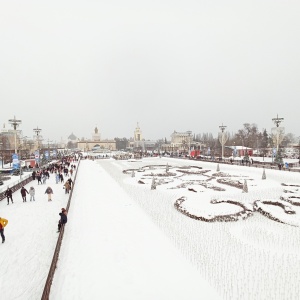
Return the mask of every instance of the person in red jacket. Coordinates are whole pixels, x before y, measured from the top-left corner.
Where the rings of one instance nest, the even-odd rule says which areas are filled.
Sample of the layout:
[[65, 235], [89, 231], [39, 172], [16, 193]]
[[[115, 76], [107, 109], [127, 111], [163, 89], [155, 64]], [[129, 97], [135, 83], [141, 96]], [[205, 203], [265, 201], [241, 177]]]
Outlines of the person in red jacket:
[[5, 241], [4, 228], [7, 224], [8, 222], [8, 220], [0, 217], [0, 234], [2, 238], [2, 243], [6, 242]]

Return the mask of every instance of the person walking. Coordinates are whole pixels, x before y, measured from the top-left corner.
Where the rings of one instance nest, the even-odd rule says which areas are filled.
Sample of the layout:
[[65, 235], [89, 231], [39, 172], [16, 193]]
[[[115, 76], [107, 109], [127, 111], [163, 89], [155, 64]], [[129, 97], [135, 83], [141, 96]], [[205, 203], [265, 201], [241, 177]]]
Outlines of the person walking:
[[58, 184], [60, 179], [59, 174], [60, 173], [56, 173], [55, 177], [56, 183], [57, 184]]
[[46, 184], [47, 177], [48, 176], [44, 173], [43, 172], [42, 179], [43, 184]]
[[63, 174], [61, 173], [59, 174], [60, 180], [61, 184], [64, 180]]
[[38, 186], [40, 184], [42, 184], [41, 178], [41, 174], [39, 172], [36, 177], [38, 182]]
[[20, 191], [22, 196], [23, 202], [26, 202], [26, 193], [29, 194], [28, 191], [23, 187], [25, 186], [22, 186], [21, 191]]
[[36, 177], [36, 173], [35, 169], [32, 173], [32, 178], [34, 181]]
[[30, 197], [30, 201], [33, 201], [31, 200], [35, 201], [35, 190], [33, 186], [31, 186], [29, 190]]
[[58, 223], [58, 231], [59, 233], [61, 229], [67, 222], [67, 210], [63, 208], [61, 209], [61, 213], [59, 213], [60, 217], [60, 219]]
[[70, 185], [70, 189], [71, 189], [73, 184], [73, 180], [71, 178], [67, 178], [69, 179], [66, 181], [68, 181]]
[[69, 181], [67, 180], [64, 185], [65, 190], [65, 194], [69, 194], [69, 192], [71, 188]]
[[8, 223], [8, 220], [4, 218], [1, 218], [0, 216], [0, 234], [2, 238], [2, 243], [6, 242], [5, 241], [4, 228]]
[[10, 199], [12, 204], [13, 204], [12, 191], [8, 186], [7, 190], [6, 190], [4, 195], [7, 197], [7, 205], [9, 205], [9, 201]]
[[48, 201], [52, 201], [51, 196], [52, 198], [53, 191], [51, 187], [49, 186], [48, 186], [45, 192], [46, 195], [47, 193], [48, 197]]

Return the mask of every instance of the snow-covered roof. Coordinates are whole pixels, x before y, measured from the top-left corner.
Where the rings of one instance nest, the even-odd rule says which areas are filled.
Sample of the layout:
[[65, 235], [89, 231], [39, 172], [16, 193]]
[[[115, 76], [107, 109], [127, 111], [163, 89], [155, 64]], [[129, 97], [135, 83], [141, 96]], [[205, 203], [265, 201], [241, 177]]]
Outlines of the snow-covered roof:
[[240, 150], [251, 150], [254, 148], [251, 148], [243, 146], [225, 146], [225, 148], [235, 149]]

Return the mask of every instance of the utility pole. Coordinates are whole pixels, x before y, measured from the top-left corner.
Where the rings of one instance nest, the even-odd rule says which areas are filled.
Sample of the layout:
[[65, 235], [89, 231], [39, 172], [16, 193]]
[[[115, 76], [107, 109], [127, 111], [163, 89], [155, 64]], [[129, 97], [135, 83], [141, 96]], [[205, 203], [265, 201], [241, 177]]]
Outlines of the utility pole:
[[38, 128], [38, 126], [32, 130], [35, 132], [36, 136], [37, 145], [38, 157], [35, 157], [36, 161], [38, 160], [38, 164], [40, 165], [40, 142], [42, 137], [40, 135], [40, 131], [41, 133], [42, 129]]
[[224, 132], [227, 127], [228, 126], [223, 125], [223, 122], [222, 125], [218, 127], [221, 129], [221, 135], [219, 136], [219, 140], [221, 144], [222, 148], [222, 160], [224, 156], [224, 146], [228, 138], [228, 136], [224, 133], [226, 132]]
[[15, 138], [14, 136], [15, 146], [14, 144], [15, 148], [15, 154], [17, 154], [17, 131], [16, 133], [17, 128], [22, 122], [21, 120], [17, 120], [15, 116], [13, 117], [15, 118], [8, 120], [9, 122], [12, 126], [14, 130]]
[[278, 153], [279, 143], [279, 136], [280, 132], [279, 131], [279, 127], [280, 123], [285, 119], [283, 118], [279, 118], [277, 113], [277, 117], [272, 119], [272, 120], [275, 124], [277, 129], [276, 132], [276, 145], [277, 151]]
[[191, 150], [191, 137], [192, 131], [187, 131], [188, 137], [188, 148], [189, 146], [188, 152], [188, 156], [190, 156]]

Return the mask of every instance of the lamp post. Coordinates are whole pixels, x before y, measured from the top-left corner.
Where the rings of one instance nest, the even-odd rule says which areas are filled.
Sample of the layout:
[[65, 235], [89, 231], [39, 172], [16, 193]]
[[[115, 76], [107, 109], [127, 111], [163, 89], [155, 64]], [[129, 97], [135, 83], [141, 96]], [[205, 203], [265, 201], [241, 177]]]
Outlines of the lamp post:
[[3, 169], [3, 158], [4, 160], [3, 155], [3, 143], [4, 142], [0, 141], [1, 153], [2, 169]]
[[19, 165], [20, 179], [21, 181], [22, 175], [22, 166], [21, 161], [22, 163], [21, 156], [22, 145], [20, 143], [19, 148]]
[[19, 143], [19, 162], [20, 180], [22, 176], [22, 146], [23, 142], [20, 141], [25, 140], [25, 145], [26, 143], [27, 136], [24, 137], [18, 139], [20, 140]]
[[190, 156], [191, 148], [191, 137], [192, 131], [187, 131], [188, 137], [188, 156]]
[[276, 129], [276, 147], [278, 153], [279, 143], [279, 127], [280, 123], [285, 119], [283, 118], [279, 118], [278, 115], [277, 113], [277, 117], [272, 119], [273, 122], [275, 123], [277, 131]]
[[36, 164], [38, 160], [38, 162], [39, 168], [40, 166], [40, 159], [41, 161], [40, 156], [41, 155], [40, 151], [41, 153], [40, 148], [40, 141], [42, 140], [42, 136], [40, 136], [40, 131], [41, 133], [42, 129], [38, 128], [38, 125], [37, 127], [32, 130], [34, 131], [36, 135], [37, 149], [38, 153], [38, 157], [36, 157]]
[[[27, 144], [28, 144], [29, 148], [29, 159], [31, 155], [31, 150], [34, 143], [33, 141], [29, 140]], [[27, 154], [28, 156], [28, 153]]]
[[17, 130], [16, 132], [17, 127], [21, 124], [22, 121], [21, 120], [17, 120], [15, 116], [14, 115], [14, 119], [12, 119], [8, 120], [11, 125], [13, 126], [15, 137], [14, 136], [15, 148], [15, 153], [17, 153]]
[[222, 148], [222, 160], [224, 156], [224, 146], [228, 138], [228, 136], [224, 133], [226, 132], [224, 132], [227, 126], [226, 126], [222, 124], [222, 125], [218, 127], [221, 129], [221, 133], [219, 137], [219, 140], [221, 144]]

